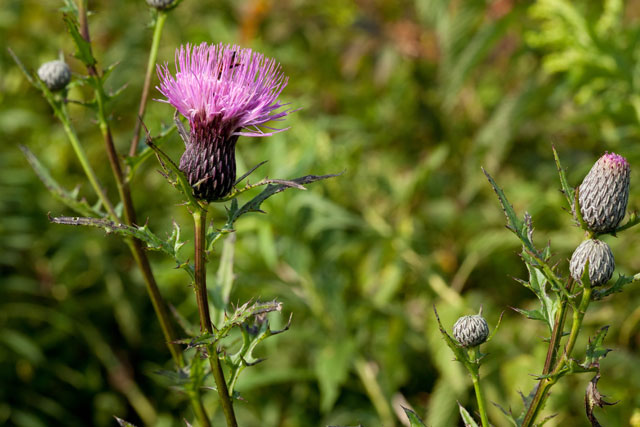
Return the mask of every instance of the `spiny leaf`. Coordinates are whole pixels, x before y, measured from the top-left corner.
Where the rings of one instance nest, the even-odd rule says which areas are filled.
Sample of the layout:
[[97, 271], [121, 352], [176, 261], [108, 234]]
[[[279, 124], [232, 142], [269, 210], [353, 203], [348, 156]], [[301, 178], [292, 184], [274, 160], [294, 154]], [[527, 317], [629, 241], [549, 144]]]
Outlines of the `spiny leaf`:
[[483, 168], [481, 168], [489, 181], [501, 204], [507, 220], [507, 228], [516, 234], [522, 242], [524, 247], [531, 252], [537, 255], [537, 251], [534, 246], [528, 235], [530, 230], [530, 217], [528, 221], [525, 215], [525, 222], [521, 221], [517, 216], [512, 206], [501, 188], [497, 184], [487, 171]]
[[424, 423], [423, 422], [414, 411], [410, 409], [403, 406], [402, 407], [409, 420], [410, 426], [411, 427], [426, 427]]
[[512, 412], [510, 408], [508, 412], [506, 409], [505, 409], [500, 405], [494, 402], [492, 402], [494, 406], [496, 406], [505, 416], [512, 426], [516, 427], [520, 427], [518, 423], [514, 417]]
[[458, 402], [459, 410], [462, 418], [465, 425], [465, 427], [479, 427], [478, 425], [473, 418], [463, 406]]
[[78, 193], [77, 189], [72, 192], [67, 191], [54, 180], [47, 169], [43, 166], [32, 152], [25, 145], [18, 145], [24, 155], [38, 177], [53, 196], [73, 210], [84, 216], [103, 216], [101, 212], [97, 211], [88, 204], [85, 199], [78, 199]]
[[569, 185], [566, 177], [565, 172], [562, 166], [557, 152], [555, 146], [552, 146], [552, 150], [553, 152], [556, 165], [559, 175], [561, 185], [563, 194], [564, 194], [570, 209], [574, 210], [574, 192], [573, 188]]
[[497, 323], [493, 330], [490, 334], [485, 342], [486, 343], [490, 342], [494, 336], [497, 332], [501, 325], [501, 324], [505, 311], [502, 311], [500, 315]]
[[229, 219], [229, 223], [233, 224], [241, 215], [250, 212], [259, 212], [262, 203], [270, 197], [291, 187], [300, 188], [305, 184], [339, 176], [341, 174], [330, 174], [321, 176], [309, 175], [291, 180], [263, 180], [263, 182], [267, 184], [267, 187], [259, 194], [236, 211], [233, 214]]
[[182, 245], [179, 241], [179, 227], [174, 222], [174, 230], [168, 241], [163, 240], [149, 230], [148, 225], [142, 226], [131, 226], [121, 223], [117, 223], [108, 219], [85, 217], [49, 217], [50, 222], [58, 224], [95, 227], [104, 229], [108, 233], [116, 233], [128, 237], [133, 237], [145, 243], [148, 249], [160, 251], [172, 257], [176, 262], [178, 268], [182, 268], [194, 279], [194, 271], [193, 267], [190, 263], [182, 261], [179, 257], [178, 251]]
[[16, 63], [27, 79], [31, 84], [37, 87], [34, 76], [33, 76], [31, 72], [29, 72], [25, 66], [16, 55], [11, 48], [7, 48], [8, 51], [10, 55]]
[[281, 311], [283, 305], [275, 300], [267, 302], [256, 302], [250, 305], [249, 301], [236, 309], [231, 317], [227, 318], [224, 322], [213, 334], [205, 333], [193, 339], [185, 339], [174, 341], [179, 344], [187, 344], [187, 348], [200, 347], [207, 346], [215, 343], [226, 336], [233, 327], [242, 325], [251, 317], [266, 313], [276, 311]]
[[437, 322], [441, 333], [446, 343], [455, 355], [455, 358], [466, 366], [472, 362], [469, 361], [469, 357], [466, 351], [459, 345], [455, 339], [450, 336], [445, 329], [442, 324], [436, 309], [435, 304], [433, 307]]
[[[151, 138], [147, 134], [147, 144], [156, 154], [158, 159], [162, 166], [168, 174], [165, 176], [174, 187], [178, 188], [187, 199], [190, 206], [195, 209], [202, 210], [201, 206], [195, 198], [193, 194], [193, 190], [187, 178], [184, 174], [168, 155], [163, 152], [159, 147], [152, 142]], [[169, 173], [173, 175], [173, 177], [169, 175]]]
[[640, 280], [640, 273], [638, 273], [633, 276], [625, 276], [621, 274], [613, 285], [607, 288], [601, 288], [601, 287], [594, 289], [592, 296], [592, 300], [600, 300], [614, 293], [621, 292], [624, 286], [630, 283]]
[[240, 374], [246, 367], [255, 365], [263, 361], [264, 359], [257, 358], [252, 354], [259, 343], [271, 336], [277, 335], [286, 331], [290, 328], [292, 317], [291, 314], [288, 321], [283, 329], [276, 331], [271, 330], [265, 314], [255, 317], [255, 325], [244, 324], [241, 330], [243, 341], [242, 347], [234, 354], [226, 356], [226, 360], [231, 367], [231, 374], [229, 384], [230, 391], [233, 392], [236, 383]]
[[603, 347], [605, 337], [608, 331], [609, 325], [600, 328], [598, 332], [594, 338], [589, 340], [587, 347], [585, 360], [582, 364], [583, 367], [588, 368], [594, 367], [599, 365], [599, 361], [605, 357], [612, 350]]
[[77, 51], [75, 55], [81, 61], [88, 67], [94, 66], [97, 62], [93, 55], [90, 43], [82, 37], [79, 31], [77, 19], [73, 16], [69, 14], [64, 14], [63, 19], [67, 26], [69, 32], [76, 46]]
[[114, 416], [120, 427], [136, 427], [135, 425], [116, 416]]

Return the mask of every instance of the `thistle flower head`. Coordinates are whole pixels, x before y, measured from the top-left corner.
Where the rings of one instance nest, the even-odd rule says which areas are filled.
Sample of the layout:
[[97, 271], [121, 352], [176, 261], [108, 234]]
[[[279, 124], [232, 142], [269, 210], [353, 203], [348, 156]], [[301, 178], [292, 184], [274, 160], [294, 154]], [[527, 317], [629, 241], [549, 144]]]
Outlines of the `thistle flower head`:
[[596, 239], [588, 239], [583, 242], [577, 247], [572, 256], [570, 262], [570, 273], [574, 280], [580, 282], [584, 272], [585, 265], [588, 260], [589, 266], [589, 280], [592, 286], [599, 286], [604, 284], [610, 280], [615, 269], [615, 261], [611, 249], [607, 243]]
[[630, 168], [626, 158], [613, 153], [606, 153], [596, 162], [579, 187], [579, 200], [582, 217], [590, 230], [601, 233], [610, 232], [615, 230], [625, 215], [629, 195], [630, 173]]
[[51, 91], [57, 91], [62, 89], [68, 85], [71, 79], [71, 72], [69, 67], [63, 60], [54, 60], [42, 64], [37, 71], [38, 76]]
[[481, 314], [473, 315], [464, 316], [458, 319], [453, 328], [453, 334], [458, 343], [464, 347], [475, 347], [485, 342], [489, 335], [489, 329], [486, 321]]
[[177, 49], [175, 60], [175, 76], [171, 73], [167, 64], [156, 68], [161, 82], [158, 90], [167, 98], [161, 102], [171, 103], [190, 123], [190, 141], [185, 141], [186, 149], [180, 161], [180, 168], [187, 176], [194, 190], [194, 196], [209, 201], [221, 198], [230, 192], [235, 180], [235, 145], [239, 136], [268, 136], [286, 129], [276, 129], [265, 126], [267, 122], [280, 119], [289, 114], [289, 110], [276, 111], [284, 106], [277, 100], [288, 81], [277, 62], [251, 50], [229, 45], [209, 45], [204, 43], [197, 46], [186, 45]]

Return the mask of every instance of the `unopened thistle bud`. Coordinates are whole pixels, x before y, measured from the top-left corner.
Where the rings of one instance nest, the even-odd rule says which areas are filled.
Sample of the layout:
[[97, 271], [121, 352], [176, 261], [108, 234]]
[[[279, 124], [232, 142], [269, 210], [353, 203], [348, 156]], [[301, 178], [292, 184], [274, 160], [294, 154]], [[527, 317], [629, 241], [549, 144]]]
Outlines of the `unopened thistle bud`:
[[[243, 49], [237, 46], [211, 45], [204, 43], [198, 46], [183, 45], [176, 52], [176, 72], [173, 76], [167, 65], [157, 67], [160, 83], [159, 91], [168, 99], [160, 101], [170, 103], [189, 121], [190, 133], [179, 167], [186, 175], [193, 189], [195, 198], [212, 201], [225, 197], [231, 191], [236, 178], [235, 146], [239, 136], [259, 137], [271, 135], [286, 129], [275, 129], [264, 126], [267, 122], [280, 119], [289, 114], [289, 110], [275, 112], [283, 106], [278, 101], [278, 97], [288, 82], [277, 62], [249, 49]], [[263, 132], [260, 126], [268, 130]]]
[[55, 60], [53, 61], [47, 62], [40, 66], [37, 72], [38, 76], [51, 91], [57, 91], [66, 87], [69, 83], [71, 79], [71, 72], [69, 67], [63, 60]]
[[464, 347], [474, 347], [483, 343], [487, 340], [489, 333], [488, 325], [485, 319], [480, 315], [472, 315], [464, 316], [458, 319], [453, 328], [453, 334], [458, 343]]
[[173, 4], [175, 0], [145, 0], [148, 5], [157, 9], [164, 9], [168, 7], [172, 4]]
[[629, 195], [630, 173], [630, 166], [625, 158], [613, 153], [607, 153], [596, 162], [579, 187], [579, 200], [582, 217], [590, 230], [600, 233], [610, 232], [615, 230], [625, 215]]
[[604, 284], [610, 280], [615, 269], [615, 261], [611, 250], [608, 244], [600, 240], [594, 239], [589, 239], [581, 243], [574, 252], [570, 261], [570, 273], [574, 280], [580, 282], [583, 275], [586, 262], [588, 261], [589, 265], [589, 279], [592, 286], [599, 286]]

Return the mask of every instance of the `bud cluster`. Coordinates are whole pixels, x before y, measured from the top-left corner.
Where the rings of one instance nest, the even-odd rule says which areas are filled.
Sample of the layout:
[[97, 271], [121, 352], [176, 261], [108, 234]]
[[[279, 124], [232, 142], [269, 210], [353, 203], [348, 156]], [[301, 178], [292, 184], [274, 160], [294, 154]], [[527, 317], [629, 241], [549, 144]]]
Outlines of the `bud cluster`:
[[[625, 215], [629, 196], [630, 176], [630, 166], [625, 158], [614, 153], [604, 153], [593, 166], [579, 187], [578, 198], [582, 219], [592, 233], [610, 233], [615, 231]], [[590, 238], [579, 245], [574, 252], [570, 261], [570, 273], [574, 280], [580, 282], [584, 273], [585, 266], [588, 262], [588, 277], [592, 286], [601, 286], [610, 280], [615, 269], [615, 261], [611, 250], [608, 244], [595, 238]]]

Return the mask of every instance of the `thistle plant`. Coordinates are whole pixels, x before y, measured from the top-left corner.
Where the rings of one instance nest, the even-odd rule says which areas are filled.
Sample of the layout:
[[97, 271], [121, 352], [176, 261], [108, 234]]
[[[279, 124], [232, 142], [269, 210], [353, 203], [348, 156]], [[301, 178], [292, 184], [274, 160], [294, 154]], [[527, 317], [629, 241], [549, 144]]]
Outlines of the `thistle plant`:
[[[585, 390], [586, 416], [592, 426], [600, 426], [594, 414], [594, 407], [614, 404], [604, 400], [597, 388], [597, 383], [601, 376], [600, 362], [610, 350], [603, 346], [608, 327], [603, 325], [581, 353], [577, 353], [576, 343], [581, 331], [584, 317], [590, 305], [623, 290], [624, 286], [640, 279], [640, 273], [630, 276], [620, 275], [611, 283], [615, 267], [614, 256], [608, 244], [600, 238], [606, 235], [615, 235], [640, 223], [636, 213], [631, 214], [627, 222], [621, 225], [626, 212], [629, 195], [630, 166], [622, 156], [608, 152], [598, 160], [579, 186], [574, 189], [569, 184], [555, 148], [554, 153], [562, 189], [576, 225], [584, 231], [585, 239], [574, 251], [567, 267], [553, 260], [550, 244], [542, 248], [536, 247], [533, 237], [533, 220], [527, 212], [520, 220], [504, 193], [491, 176], [483, 170], [498, 197], [507, 218], [507, 228], [515, 234], [522, 243], [521, 257], [529, 273], [528, 280], [517, 280], [540, 300], [540, 308], [528, 310], [516, 308], [515, 310], [529, 319], [540, 321], [547, 326], [549, 333], [546, 357], [541, 373], [536, 375], [537, 384], [527, 396], [523, 395], [523, 411], [518, 415], [499, 406], [512, 425], [528, 427], [542, 424], [549, 418], [538, 420], [553, 387], [564, 376], [586, 373], [593, 375]], [[461, 317], [453, 327], [453, 339], [435, 313], [442, 335], [458, 361], [462, 363], [471, 376], [478, 403], [477, 411], [483, 427], [490, 426], [480, 382], [479, 371], [481, 362], [487, 354], [480, 353], [479, 346], [496, 334], [501, 318], [490, 336], [487, 323], [481, 315]], [[460, 413], [466, 426], [478, 426], [472, 414], [460, 405]], [[412, 420], [412, 426], [420, 423]]]
[[[284, 130], [270, 127], [269, 122], [284, 119], [290, 112], [278, 99], [288, 81], [278, 62], [246, 48], [219, 44], [185, 45], [176, 49], [175, 75], [167, 64], [157, 65], [157, 54], [163, 26], [170, 13], [181, 1], [147, 1], [152, 11], [154, 29], [136, 123], [127, 156], [123, 156], [116, 151], [109, 118], [113, 113], [111, 100], [121, 92], [107, 93], [104, 83], [114, 68], [100, 69], [90, 38], [86, 0], [76, 3], [66, 0], [64, 20], [76, 47], [76, 57], [85, 67], [87, 74], [73, 80], [68, 65], [62, 60], [45, 63], [34, 74], [11, 52], [26, 77], [43, 95], [60, 121], [98, 201], [95, 205], [61, 186], [53, 177], [60, 171], [49, 172], [26, 146], [21, 147], [29, 163], [53, 195], [80, 216], [49, 216], [51, 223], [102, 228], [108, 233], [122, 236], [142, 274], [173, 361], [173, 368], [160, 372], [187, 396], [198, 423], [203, 426], [211, 425], [212, 412], [202, 404], [202, 394], [215, 388], [228, 427], [237, 425], [233, 402], [241, 396], [235, 386], [242, 370], [261, 361], [252, 354], [260, 342], [289, 328], [290, 322], [280, 331], [271, 331], [266, 313], [282, 311], [282, 304], [276, 301], [261, 302], [256, 298], [235, 306], [230, 303], [233, 284], [233, 247], [236, 223], [243, 215], [261, 211], [261, 205], [266, 199], [289, 188], [306, 189], [303, 185], [334, 176], [309, 175], [290, 180], [264, 178], [253, 184], [240, 184], [264, 162], [236, 178], [235, 146], [240, 137], [265, 137]], [[182, 227], [175, 222], [166, 239], [151, 231], [154, 219], [139, 222], [129, 187], [140, 165], [154, 155], [159, 160], [162, 174], [181, 194], [194, 223], [194, 256], [192, 262], [183, 255]], [[67, 88], [74, 85], [87, 85], [93, 93], [93, 99], [73, 101], [92, 110], [95, 114], [120, 200], [116, 204], [111, 200], [89, 161], [75, 129], [68, 108]], [[161, 252], [173, 259], [193, 286], [198, 313], [199, 332], [194, 332], [185, 316], [175, 311], [175, 320], [184, 325], [183, 332], [177, 333], [167, 305], [161, 294], [147, 256], [149, 250]], [[143, 122], [154, 69], [160, 78], [158, 94], [165, 97], [158, 100], [175, 107], [174, 125], [153, 137]], [[212, 289], [207, 289], [206, 266], [209, 256], [220, 240], [225, 240], [221, 253], [220, 270], [224, 278]], [[185, 150], [178, 164], [159, 148], [175, 130], [184, 141]], [[226, 214], [217, 227], [207, 221], [212, 203], [226, 203]], [[236, 329], [243, 339], [240, 348], [225, 348], [225, 338]], [[265, 188], [252, 198], [245, 199], [245, 193], [260, 186]], [[140, 148], [141, 127], [146, 131], [146, 144]], [[188, 131], [178, 117], [180, 113], [188, 122]], [[154, 421], [139, 413], [146, 425]], [[215, 384], [208, 384], [210, 373]]]

